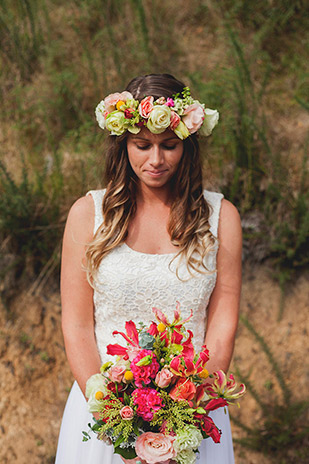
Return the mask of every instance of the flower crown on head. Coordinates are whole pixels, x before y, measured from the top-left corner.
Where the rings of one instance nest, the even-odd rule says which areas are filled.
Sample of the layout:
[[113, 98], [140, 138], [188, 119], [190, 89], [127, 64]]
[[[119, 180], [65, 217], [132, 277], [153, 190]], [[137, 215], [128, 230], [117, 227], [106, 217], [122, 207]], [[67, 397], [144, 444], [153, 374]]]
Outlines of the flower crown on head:
[[153, 96], [147, 96], [140, 101], [134, 99], [131, 93], [127, 91], [111, 94], [99, 103], [95, 110], [96, 118], [100, 128], [109, 130], [112, 135], [121, 135], [127, 130], [134, 134], [139, 133], [142, 127], [145, 127], [154, 134], [160, 134], [169, 128], [182, 140], [199, 130], [202, 135], [209, 136], [219, 120], [219, 115], [218, 111], [207, 108], [197, 100], [192, 99], [189, 87], [185, 87], [182, 92], [182, 98], [179, 93], [170, 98], [161, 97], [155, 101]]

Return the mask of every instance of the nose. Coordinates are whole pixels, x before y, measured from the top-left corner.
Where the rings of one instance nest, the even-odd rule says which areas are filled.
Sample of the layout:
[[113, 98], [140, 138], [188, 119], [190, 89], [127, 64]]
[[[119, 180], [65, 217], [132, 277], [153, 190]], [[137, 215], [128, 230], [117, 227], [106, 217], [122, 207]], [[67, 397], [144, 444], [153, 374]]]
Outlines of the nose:
[[163, 164], [164, 162], [164, 152], [161, 148], [160, 145], [153, 145], [150, 155], [150, 157], [149, 161], [152, 166], [156, 168]]

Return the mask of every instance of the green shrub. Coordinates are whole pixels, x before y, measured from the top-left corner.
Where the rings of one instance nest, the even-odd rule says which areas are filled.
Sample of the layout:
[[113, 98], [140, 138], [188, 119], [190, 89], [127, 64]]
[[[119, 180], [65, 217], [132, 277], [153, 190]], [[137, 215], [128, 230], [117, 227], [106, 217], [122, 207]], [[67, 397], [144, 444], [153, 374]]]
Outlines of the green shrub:
[[[17, 278], [24, 274], [37, 275], [51, 258], [58, 250], [63, 227], [63, 223], [61, 219], [61, 202], [62, 180], [60, 171], [49, 173], [46, 164], [41, 172], [37, 171], [31, 179], [24, 161], [20, 180], [16, 180], [0, 160], [0, 235], [2, 243], [6, 243], [1, 249], [2, 256], [9, 254], [14, 257], [13, 266]], [[4, 274], [7, 269], [3, 269]]]

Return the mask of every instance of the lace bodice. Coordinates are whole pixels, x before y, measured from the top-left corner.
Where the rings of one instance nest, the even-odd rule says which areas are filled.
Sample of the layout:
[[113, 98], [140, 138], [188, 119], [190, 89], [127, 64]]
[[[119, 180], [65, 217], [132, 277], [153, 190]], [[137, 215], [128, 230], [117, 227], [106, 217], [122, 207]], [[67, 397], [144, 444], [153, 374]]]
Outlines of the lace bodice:
[[[194, 332], [194, 345], [198, 351], [201, 347], [204, 341], [206, 321], [206, 309], [216, 282], [216, 257], [218, 245], [207, 255], [206, 264], [208, 270], [213, 271], [207, 274], [194, 273], [191, 279], [184, 262], [179, 263], [179, 273], [181, 280], [177, 277], [175, 272], [177, 261], [171, 262], [175, 254], [148, 254], [135, 251], [124, 243], [110, 252], [100, 263], [94, 295], [95, 332], [99, 351], [102, 361], [110, 359], [106, 352], [106, 346], [111, 343], [123, 343], [122, 337], [111, 335], [114, 330], [124, 330], [125, 321], [132, 319], [136, 324], [140, 321], [147, 323], [155, 319], [151, 308], [156, 307], [168, 314], [169, 320], [173, 320], [173, 312], [179, 300], [182, 316], [187, 317], [193, 309], [193, 316], [186, 327]], [[221, 202], [223, 195], [219, 193], [204, 191], [204, 195], [212, 211], [209, 221], [212, 234], [217, 238], [217, 231]], [[102, 203], [105, 190], [96, 190], [88, 192], [93, 197], [95, 208], [95, 219], [94, 234], [103, 221], [102, 212]]]

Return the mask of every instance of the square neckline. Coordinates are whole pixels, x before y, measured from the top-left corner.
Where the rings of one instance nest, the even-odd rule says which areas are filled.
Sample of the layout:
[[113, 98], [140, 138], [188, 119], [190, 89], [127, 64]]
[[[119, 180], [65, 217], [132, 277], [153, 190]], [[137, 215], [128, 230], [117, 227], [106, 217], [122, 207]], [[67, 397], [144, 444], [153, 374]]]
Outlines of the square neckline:
[[172, 257], [177, 255], [177, 252], [172, 253], [148, 253], [139, 251], [132, 248], [125, 242], [124, 242], [119, 246], [124, 246], [128, 251], [141, 255], [154, 257], [159, 256], [168, 257]]

